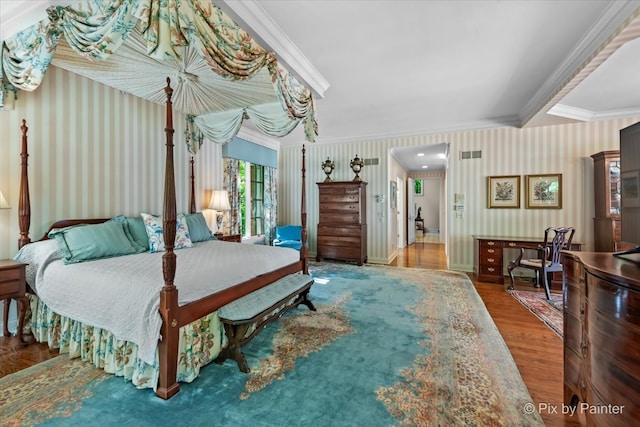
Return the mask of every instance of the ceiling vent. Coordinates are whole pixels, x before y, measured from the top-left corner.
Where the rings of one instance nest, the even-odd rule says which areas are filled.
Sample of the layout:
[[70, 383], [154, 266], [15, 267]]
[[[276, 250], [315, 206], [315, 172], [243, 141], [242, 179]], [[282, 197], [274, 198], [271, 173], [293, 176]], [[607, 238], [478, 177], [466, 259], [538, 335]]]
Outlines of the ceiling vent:
[[460, 154], [460, 158], [461, 160], [472, 159], [477, 159], [481, 158], [482, 154], [482, 150], [477, 150], [473, 151], [461, 151]]
[[371, 158], [369, 159], [364, 159], [364, 165], [378, 165], [379, 163], [379, 159], [377, 158]]

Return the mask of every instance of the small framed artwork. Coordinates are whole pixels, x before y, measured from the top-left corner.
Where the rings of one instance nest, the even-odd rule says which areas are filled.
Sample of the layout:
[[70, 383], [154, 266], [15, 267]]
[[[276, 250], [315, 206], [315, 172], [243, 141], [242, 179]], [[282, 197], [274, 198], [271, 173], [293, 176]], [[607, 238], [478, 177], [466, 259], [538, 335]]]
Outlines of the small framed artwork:
[[488, 176], [487, 183], [488, 208], [520, 208], [520, 176], [517, 175], [513, 176]]
[[544, 174], [540, 175], [526, 175], [526, 208], [533, 209], [562, 209], [562, 174]]
[[390, 208], [392, 209], [396, 209], [397, 207], [397, 183], [394, 181], [390, 181], [390, 198], [389, 196], [390, 204]]
[[415, 179], [414, 182], [414, 194], [417, 196], [423, 196], [424, 194], [423, 180], [421, 179]]
[[632, 170], [634, 171], [623, 172], [621, 175], [621, 200], [623, 208], [634, 207], [640, 207], [640, 170]]

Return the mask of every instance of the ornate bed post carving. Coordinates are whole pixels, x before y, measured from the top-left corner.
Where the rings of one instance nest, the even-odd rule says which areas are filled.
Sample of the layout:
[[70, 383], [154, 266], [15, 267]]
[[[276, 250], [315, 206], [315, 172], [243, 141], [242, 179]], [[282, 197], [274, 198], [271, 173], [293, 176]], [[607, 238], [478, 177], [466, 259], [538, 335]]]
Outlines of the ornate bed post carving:
[[163, 275], [165, 284], [160, 294], [160, 313], [163, 319], [159, 349], [160, 369], [158, 386], [156, 394], [163, 399], [168, 399], [180, 390], [177, 380], [177, 358], [179, 339], [179, 322], [178, 291], [174, 283], [176, 267], [176, 257], [174, 250], [176, 227], [176, 202], [174, 168], [173, 143], [172, 103], [171, 98], [173, 92], [170, 85], [170, 78], [167, 78], [167, 84], [165, 91], [167, 97], [166, 112], [166, 154], [163, 223], [163, 234], [166, 251], [162, 258]]
[[18, 248], [22, 248], [26, 244], [30, 243], [29, 232], [31, 216], [28, 176], [28, 163], [27, 134], [28, 128], [26, 125], [26, 120], [23, 118], [21, 127], [22, 133], [21, 158], [21, 173], [18, 210], [18, 217], [20, 236], [18, 243]]
[[301, 238], [302, 246], [300, 252], [301, 260], [303, 263], [303, 274], [309, 274], [309, 265], [307, 241], [307, 217], [306, 194], [306, 150], [303, 143], [302, 152], [302, 161], [301, 176], [302, 180], [301, 199], [301, 227], [302, 225]]
[[190, 161], [190, 192], [189, 199], [190, 213], [192, 214], [197, 211], [196, 207], [195, 196], [195, 178], [194, 165], [195, 161], [194, 160], [194, 156], [191, 156]]

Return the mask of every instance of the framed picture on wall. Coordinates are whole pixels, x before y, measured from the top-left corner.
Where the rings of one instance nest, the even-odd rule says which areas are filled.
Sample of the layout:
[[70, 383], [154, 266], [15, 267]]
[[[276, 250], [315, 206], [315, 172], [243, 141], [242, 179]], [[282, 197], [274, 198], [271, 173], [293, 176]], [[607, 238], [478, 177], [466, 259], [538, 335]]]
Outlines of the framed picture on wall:
[[562, 209], [562, 174], [543, 174], [539, 175], [526, 175], [526, 208], [543, 209]]
[[389, 198], [390, 202], [390, 208], [392, 209], [396, 209], [397, 207], [397, 183], [394, 181], [390, 181], [390, 194]]
[[516, 175], [517, 176], [489, 176], [487, 180], [487, 186], [488, 208], [520, 208], [520, 176]]
[[423, 184], [424, 184], [422, 179], [415, 179], [414, 182], [414, 194], [417, 196], [423, 196], [424, 194], [424, 188]]

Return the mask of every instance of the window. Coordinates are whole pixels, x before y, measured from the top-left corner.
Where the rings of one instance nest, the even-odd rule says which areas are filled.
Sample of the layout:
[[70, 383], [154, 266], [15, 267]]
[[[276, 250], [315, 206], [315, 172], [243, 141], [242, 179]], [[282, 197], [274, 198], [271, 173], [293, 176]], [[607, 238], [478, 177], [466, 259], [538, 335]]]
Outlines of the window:
[[241, 232], [243, 236], [252, 236], [264, 234], [264, 170], [264, 166], [252, 164], [249, 162], [240, 162], [239, 169], [239, 184], [240, 202]]

